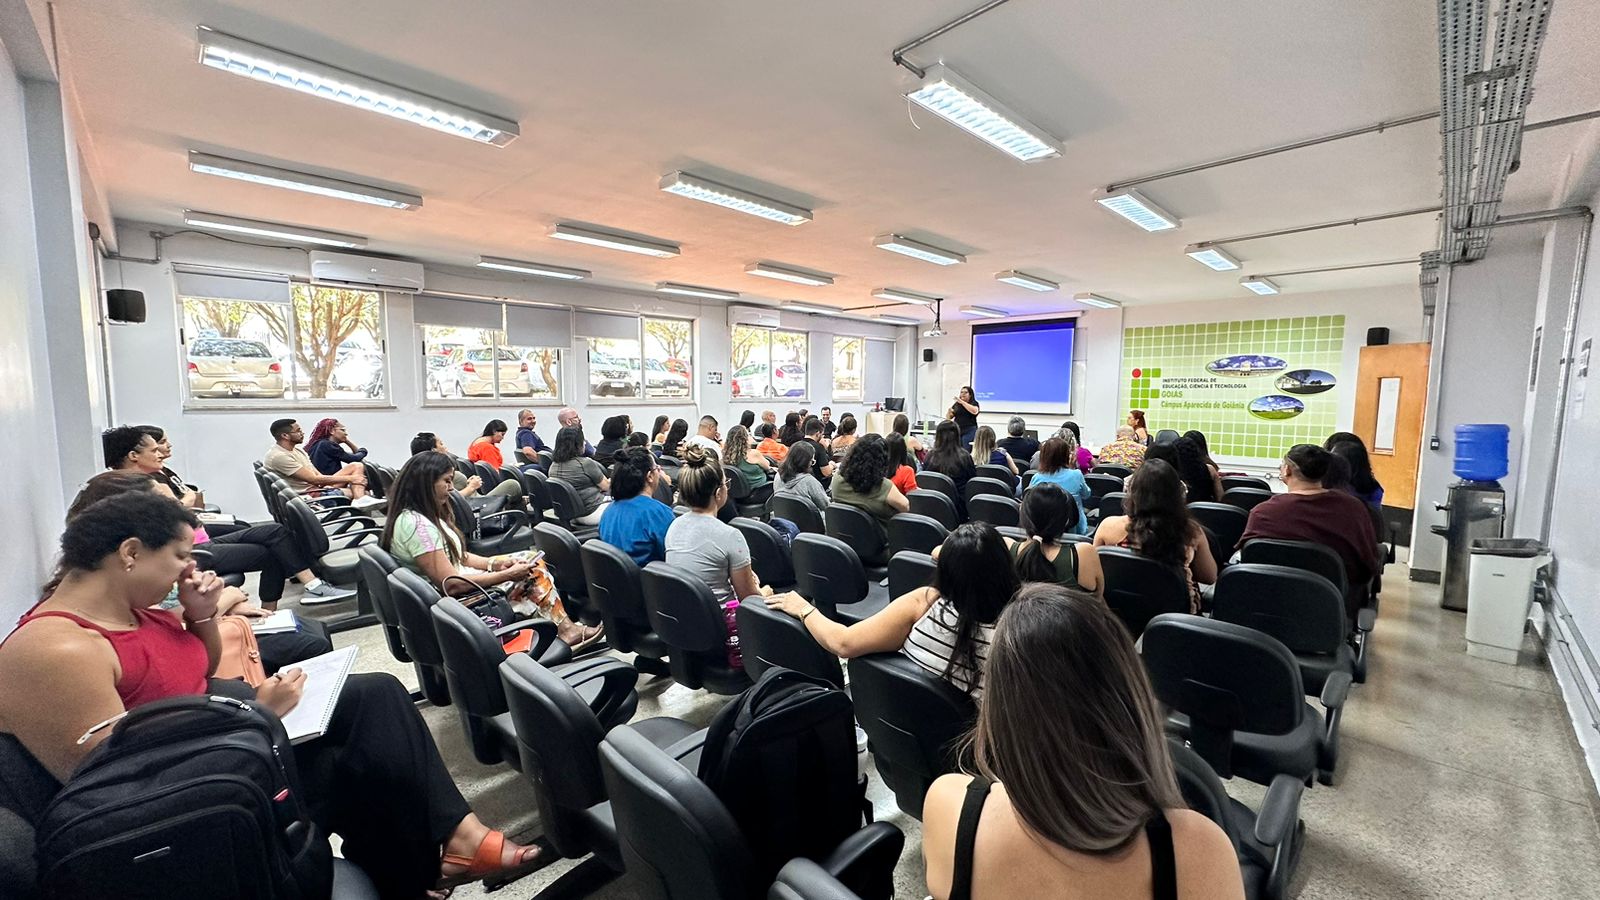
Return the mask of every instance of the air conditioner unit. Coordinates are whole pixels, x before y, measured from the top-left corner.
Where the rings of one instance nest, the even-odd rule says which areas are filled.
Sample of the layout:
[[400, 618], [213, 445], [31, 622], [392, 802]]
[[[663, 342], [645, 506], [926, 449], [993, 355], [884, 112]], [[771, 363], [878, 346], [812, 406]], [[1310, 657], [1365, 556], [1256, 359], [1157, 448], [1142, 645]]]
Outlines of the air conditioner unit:
[[311, 251], [309, 255], [310, 263], [310, 277], [313, 284], [337, 287], [373, 289], [417, 294], [423, 287], [423, 265], [414, 262], [323, 251]]
[[780, 318], [778, 309], [750, 306], [735, 306], [728, 307], [728, 317], [730, 326], [739, 326], [770, 329], [776, 329], [780, 327]]

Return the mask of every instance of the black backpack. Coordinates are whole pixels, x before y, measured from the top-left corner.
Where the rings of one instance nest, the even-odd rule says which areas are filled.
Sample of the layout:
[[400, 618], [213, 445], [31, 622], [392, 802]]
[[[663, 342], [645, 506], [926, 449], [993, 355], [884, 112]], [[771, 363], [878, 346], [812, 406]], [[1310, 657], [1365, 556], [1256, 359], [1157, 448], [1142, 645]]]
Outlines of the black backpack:
[[739, 697], [719, 711], [709, 725], [698, 774], [726, 806], [744, 834], [756, 863], [755, 883], [768, 883], [789, 859], [799, 856], [821, 861], [862, 824], [863, 790], [857, 774], [855, 727], [852, 702], [846, 693], [828, 682], [788, 669], [773, 667]]
[[277, 718], [256, 704], [225, 697], [197, 695], [160, 700], [134, 709], [118, 722], [109, 737], [90, 753], [47, 807], [36, 829], [41, 895], [62, 900], [118, 898], [122, 900], [212, 900], [223, 897], [256, 900], [306, 900], [329, 897], [332, 887], [332, 849], [305, 812], [288, 737]]

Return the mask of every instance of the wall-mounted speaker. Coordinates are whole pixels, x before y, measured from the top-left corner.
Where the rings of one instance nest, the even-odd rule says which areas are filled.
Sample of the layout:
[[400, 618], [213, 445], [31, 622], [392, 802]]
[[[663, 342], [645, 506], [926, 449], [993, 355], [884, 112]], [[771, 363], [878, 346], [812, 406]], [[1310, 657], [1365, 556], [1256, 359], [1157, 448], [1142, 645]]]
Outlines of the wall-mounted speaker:
[[1375, 327], [1367, 329], [1366, 344], [1369, 346], [1376, 346], [1387, 345], [1390, 339], [1389, 334], [1389, 329], [1386, 327]]
[[923, 362], [930, 363], [935, 360], [935, 351], [930, 348], [923, 349]]
[[111, 321], [125, 323], [143, 323], [146, 319], [146, 305], [144, 296], [141, 291], [129, 289], [108, 289], [106, 293], [106, 304], [107, 316]]

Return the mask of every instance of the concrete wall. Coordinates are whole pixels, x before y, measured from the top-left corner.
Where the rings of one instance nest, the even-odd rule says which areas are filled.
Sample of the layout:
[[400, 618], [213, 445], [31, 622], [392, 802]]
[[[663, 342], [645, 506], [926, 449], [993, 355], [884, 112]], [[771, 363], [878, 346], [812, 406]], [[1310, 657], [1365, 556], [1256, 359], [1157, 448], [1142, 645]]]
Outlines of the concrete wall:
[[[145, 292], [147, 322], [115, 327], [110, 334], [114, 413], [120, 423], [157, 423], [167, 429], [176, 449], [172, 467], [206, 490], [207, 500], [248, 518], [265, 512], [248, 465], [270, 446], [267, 424], [281, 416], [297, 416], [308, 430], [321, 416], [337, 416], [376, 460], [396, 464], [404, 460], [411, 437], [421, 430], [438, 432], [452, 449], [462, 453], [491, 417], [513, 422], [519, 402], [425, 405], [418, 336], [412, 315], [412, 298], [402, 293], [385, 296], [390, 395], [387, 407], [257, 407], [246, 409], [185, 409], [182, 392], [183, 364], [178, 338], [179, 316], [172, 275], [173, 262], [284, 273], [301, 279], [308, 275], [306, 253], [222, 241], [191, 233], [164, 241], [161, 264], [116, 263], [107, 268], [108, 287], [124, 286]], [[830, 402], [832, 337], [836, 333], [897, 341], [895, 393], [910, 393], [911, 329], [875, 323], [784, 312], [782, 327], [809, 332], [809, 398], [735, 403], [730, 396], [730, 333], [724, 304], [666, 301], [654, 294], [488, 277], [473, 272], [428, 269], [428, 289], [562, 304], [634, 315], [664, 315], [696, 319], [694, 362], [696, 401], [587, 400], [587, 360], [582, 350], [566, 353], [561, 372], [567, 402], [579, 410], [593, 437], [605, 417], [627, 412], [643, 430], [660, 414], [693, 420], [706, 412], [731, 425], [744, 408], [786, 410], [803, 405], [813, 410]], [[146, 226], [122, 223], [118, 229], [124, 255], [149, 258], [155, 250]], [[553, 440], [557, 404], [535, 405], [541, 436]], [[836, 417], [866, 405], [832, 403]], [[706, 384], [705, 372], [723, 372], [723, 384]]]

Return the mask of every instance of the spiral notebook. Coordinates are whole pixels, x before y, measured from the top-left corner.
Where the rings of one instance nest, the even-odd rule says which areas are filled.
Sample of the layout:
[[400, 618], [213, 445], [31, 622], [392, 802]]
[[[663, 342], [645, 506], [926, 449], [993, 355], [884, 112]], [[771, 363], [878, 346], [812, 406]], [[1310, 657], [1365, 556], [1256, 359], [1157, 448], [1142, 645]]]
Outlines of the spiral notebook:
[[350, 646], [284, 667], [301, 669], [306, 675], [302, 699], [282, 720], [292, 744], [299, 744], [322, 736], [328, 728], [344, 684], [352, 669], [359, 647]]

